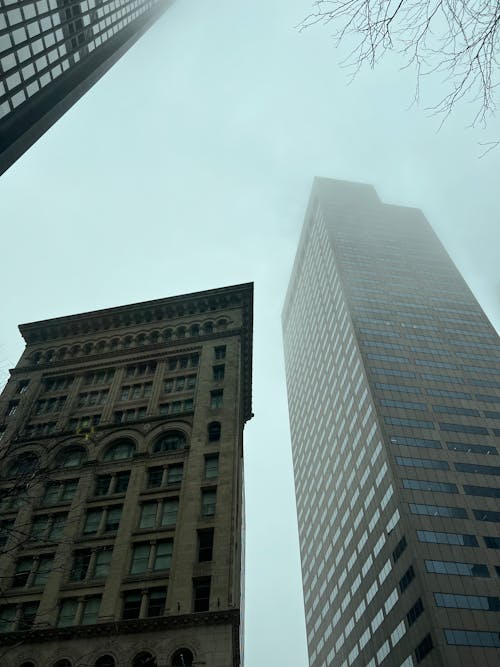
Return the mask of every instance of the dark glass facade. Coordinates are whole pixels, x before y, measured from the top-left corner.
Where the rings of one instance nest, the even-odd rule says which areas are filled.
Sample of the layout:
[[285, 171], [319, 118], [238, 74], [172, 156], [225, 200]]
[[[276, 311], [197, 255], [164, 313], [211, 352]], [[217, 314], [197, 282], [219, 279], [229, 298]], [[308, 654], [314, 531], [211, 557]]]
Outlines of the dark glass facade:
[[0, 174], [4, 171], [76, 101], [88, 90], [152, 23], [169, 4], [170, 0], [0, 0]]
[[441, 666], [466, 667], [499, 664], [498, 617], [495, 600], [499, 593], [500, 554], [498, 498], [498, 422], [495, 406], [500, 406], [500, 340], [420, 210], [382, 204], [371, 186], [316, 178], [283, 310], [284, 341], [309, 655], [311, 667]]

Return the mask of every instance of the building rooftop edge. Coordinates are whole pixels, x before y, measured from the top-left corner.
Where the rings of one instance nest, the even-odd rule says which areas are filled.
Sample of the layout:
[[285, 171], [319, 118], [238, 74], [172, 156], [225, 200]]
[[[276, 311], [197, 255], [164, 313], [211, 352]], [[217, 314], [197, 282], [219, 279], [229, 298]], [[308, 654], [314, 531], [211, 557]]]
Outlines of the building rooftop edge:
[[[109, 329], [138, 324], [145, 320], [130, 317], [145, 310], [155, 310], [156, 317], [150, 321], [166, 319], [172, 317], [182, 316], [183, 312], [179, 312], [181, 305], [186, 302], [193, 302], [214, 299], [224, 296], [228, 297], [242, 291], [253, 291], [253, 282], [229, 286], [140, 302], [42, 320], [20, 324], [18, 328], [25, 341], [31, 343], [46, 341], [53, 339], [74, 336], [81, 332], [88, 333], [104, 328]], [[102, 321], [103, 327], [96, 325]], [[81, 329], [87, 323], [88, 327]]]

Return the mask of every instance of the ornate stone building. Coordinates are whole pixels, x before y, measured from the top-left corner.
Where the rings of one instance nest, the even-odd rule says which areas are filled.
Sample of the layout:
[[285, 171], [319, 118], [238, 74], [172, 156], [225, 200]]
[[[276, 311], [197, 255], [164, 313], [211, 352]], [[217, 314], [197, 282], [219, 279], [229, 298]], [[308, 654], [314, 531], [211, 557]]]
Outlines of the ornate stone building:
[[20, 329], [27, 346], [1, 397], [0, 562], [0, 665], [7, 667], [177, 667], [186, 666], [237, 667], [239, 663], [242, 496], [242, 436], [244, 424], [251, 417], [252, 285], [247, 284], [22, 325]]

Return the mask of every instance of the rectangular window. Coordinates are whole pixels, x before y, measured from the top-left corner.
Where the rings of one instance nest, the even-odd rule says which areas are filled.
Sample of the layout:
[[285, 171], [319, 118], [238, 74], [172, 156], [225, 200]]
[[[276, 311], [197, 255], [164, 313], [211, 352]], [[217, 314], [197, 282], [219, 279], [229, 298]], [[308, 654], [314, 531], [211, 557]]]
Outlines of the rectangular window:
[[441, 493], [451, 493], [455, 494], [459, 493], [457, 485], [450, 483], [438, 482], [427, 480], [403, 479], [403, 488], [414, 490], [429, 491]]
[[455, 463], [454, 465], [456, 470], [460, 472], [472, 473], [476, 474], [491, 475], [500, 476], [500, 466], [490, 466], [470, 463]]
[[216, 505], [216, 490], [212, 489], [206, 490], [206, 489], [202, 491], [202, 506], [201, 510], [202, 516], [206, 517], [215, 515]]
[[500, 611], [500, 598], [496, 596], [474, 595], [469, 595], [442, 593], [434, 593], [435, 602], [438, 607], [491, 611], [497, 612]]
[[21, 605], [21, 609], [18, 624], [18, 630], [22, 630], [26, 631], [31, 629], [34, 623], [35, 619], [38, 610], [39, 602], [29, 602]]
[[133, 574], [143, 573], [147, 571], [150, 553], [150, 544], [134, 544], [132, 551], [132, 559], [130, 573]]
[[413, 393], [418, 394], [422, 391], [417, 387], [408, 386], [404, 385], [399, 385], [387, 383], [375, 383], [375, 387], [378, 389], [388, 391], [400, 393]]
[[78, 601], [75, 599], [66, 599], [61, 602], [60, 606], [58, 619], [57, 626], [62, 627], [70, 626], [74, 624], [77, 610], [78, 606]]
[[437, 449], [441, 449], [442, 447], [441, 443], [437, 440], [410, 437], [400, 436], [391, 436], [390, 439], [391, 444], [403, 446], [411, 446], [425, 448]]
[[419, 644], [415, 650], [415, 656], [418, 663], [422, 662], [423, 659], [429, 654], [433, 647], [432, 639], [430, 634], [427, 634], [424, 638]]
[[13, 416], [16, 412], [19, 402], [18, 400], [14, 400], [9, 402], [5, 416], [8, 417]]
[[111, 561], [113, 552], [112, 547], [104, 547], [97, 550], [95, 558], [94, 575], [95, 578], [104, 578], [108, 576], [110, 569]]
[[424, 530], [417, 530], [417, 536], [420, 542], [453, 545], [469, 547], [475, 547], [479, 546], [477, 539], [474, 535], [468, 534], [460, 534], [444, 532]]
[[480, 435], [488, 435], [489, 432], [487, 428], [479, 426], [468, 425], [448, 423], [439, 423], [440, 431], [457, 432], [470, 433]]
[[0, 633], [11, 632], [15, 629], [16, 620], [17, 612], [17, 605], [5, 605], [0, 607]]
[[219, 457], [217, 453], [212, 455], [205, 455], [204, 478], [209, 479], [216, 478], [218, 475], [218, 471]]
[[88, 535], [97, 534], [100, 526], [103, 510], [101, 509], [97, 509], [95, 510], [88, 510], [86, 514], [85, 525], [84, 523], [83, 534]]
[[38, 559], [38, 563], [36, 569], [33, 581], [33, 586], [45, 586], [45, 585], [52, 570], [53, 560], [54, 559], [53, 554], [49, 556], [42, 556]]
[[406, 549], [407, 545], [407, 542], [405, 536], [403, 536], [398, 543], [392, 554], [394, 562], [398, 562], [397, 561]]
[[166, 596], [166, 589], [152, 589], [148, 591], [147, 610], [147, 617], [153, 617], [162, 616], [165, 610]]
[[198, 534], [198, 562], [208, 562], [212, 560], [213, 554], [213, 549], [214, 529], [199, 531]]
[[118, 530], [122, 512], [122, 506], [115, 506], [106, 508], [106, 517], [104, 527], [104, 532], [114, 532]]
[[97, 618], [98, 618], [101, 600], [101, 596], [97, 596], [86, 599], [83, 604], [83, 609], [81, 623], [83, 625], [92, 625], [97, 623]]
[[473, 513], [476, 520], [490, 522], [500, 522], [500, 511], [486, 510], [473, 510]]
[[449, 465], [446, 461], [440, 460], [418, 458], [406, 457], [395, 457], [397, 464], [401, 466], [445, 470], [449, 470]]
[[490, 577], [489, 571], [487, 565], [483, 564], [461, 562], [432, 560], [425, 560], [425, 564], [427, 572], [431, 573], [464, 576], [487, 578]]
[[169, 569], [171, 565], [172, 553], [173, 548], [173, 544], [172, 540], [164, 540], [156, 543], [156, 550], [154, 562], [153, 567], [154, 571], [163, 570]]
[[409, 585], [414, 578], [415, 574], [413, 566], [410, 566], [406, 571], [400, 580], [399, 583], [400, 592], [403, 593]]
[[19, 382], [18, 383], [16, 391], [17, 394], [22, 394], [26, 392], [28, 388], [29, 384], [29, 379], [25, 380], [23, 380]]
[[183, 474], [183, 464], [174, 464], [169, 466], [168, 465], [167, 474], [167, 485], [178, 485], [182, 482]]
[[214, 349], [214, 355], [216, 360], [226, 359], [226, 346], [224, 345], [222, 346], [216, 346]]
[[162, 512], [161, 525], [166, 527], [167, 526], [172, 526], [176, 524], [178, 509], [179, 502], [178, 498], [168, 498], [163, 501], [162, 506]]
[[158, 488], [162, 486], [163, 475], [164, 469], [160, 467], [154, 467], [148, 469], [148, 473], [147, 488]]
[[12, 584], [12, 588], [17, 588], [26, 586], [34, 564], [34, 561], [32, 557], [28, 557], [20, 559], [16, 562], [16, 566]]
[[498, 450], [492, 445], [484, 445], [470, 444], [451, 442], [447, 442], [448, 449], [451, 451], [480, 454], [489, 455], [498, 455]]
[[423, 612], [424, 608], [422, 601], [420, 597], [416, 602], [410, 609], [406, 615], [409, 626], [413, 625], [419, 617]]
[[84, 380], [84, 385], [97, 385], [106, 384], [110, 383], [114, 376], [114, 369], [104, 369], [98, 371], [86, 374]]
[[447, 643], [450, 645], [482, 647], [488, 648], [495, 647], [500, 648], [500, 637], [498, 632], [480, 631], [453, 629], [445, 629], [444, 631]]
[[153, 528], [156, 523], [157, 506], [158, 507], [156, 500], [151, 502], [143, 503], [141, 509], [141, 514], [139, 526], [140, 529]]
[[500, 498], [500, 488], [496, 487], [489, 487], [473, 485], [464, 485], [463, 487], [465, 494], [470, 495], [485, 497]]
[[96, 478], [95, 490], [94, 494], [97, 496], [105, 495], [109, 492], [112, 476], [109, 474], [105, 475], [101, 475]]
[[213, 380], [217, 382], [220, 381], [224, 380], [225, 370], [225, 365], [216, 365], [212, 367], [213, 373]]
[[479, 411], [476, 409], [459, 407], [455, 406], [433, 405], [433, 410], [435, 413], [450, 414], [454, 414], [468, 416], [472, 416], [479, 417], [480, 415]]
[[383, 399], [380, 402], [382, 406], [387, 407], [392, 407], [402, 409], [407, 409], [424, 411], [427, 409], [427, 405], [425, 403], [410, 401], [402, 401]]
[[193, 579], [193, 612], [202, 612], [209, 611], [210, 605], [210, 577], [203, 577], [201, 578]]
[[484, 536], [483, 538], [486, 546], [487, 548], [496, 549], [500, 549], [500, 537], [488, 536]]
[[211, 400], [210, 407], [213, 409], [221, 408], [223, 404], [223, 390], [215, 390], [210, 392], [211, 396]]
[[409, 503], [410, 512], [417, 515], [432, 516], [438, 516], [448, 518], [456, 518], [467, 519], [468, 517], [467, 512], [465, 508], [420, 504]]
[[431, 430], [434, 429], [434, 423], [430, 421], [413, 419], [390, 417], [386, 416], [384, 418], [385, 423], [389, 425], [402, 426], [414, 428], [418, 428], [427, 429]]
[[116, 473], [115, 482], [114, 493], [125, 493], [127, 490], [130, 477], [130, 471], [124, 471]]
[[140, 591], [129, 591], [123, 594], [123, 602], [122, 619], [127, 620], [134, 619], [138, 619], [140, 615], [140, 612], [142, 596]]
[[79, 551], [75, 552], [72, 566], [70, 574], [70, 581], [82, 581], [86, 578], [91, 556], [91, 550], [89, 549]]

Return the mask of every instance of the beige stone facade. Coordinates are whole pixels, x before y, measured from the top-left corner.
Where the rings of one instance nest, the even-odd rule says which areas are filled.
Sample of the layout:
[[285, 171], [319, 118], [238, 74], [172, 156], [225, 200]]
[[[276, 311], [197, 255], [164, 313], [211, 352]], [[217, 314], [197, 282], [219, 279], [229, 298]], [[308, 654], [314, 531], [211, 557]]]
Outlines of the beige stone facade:
[[0, 664], [10, 667], [177, 667], [193, 665], [236, 667], [239, 663], [242, 497], [242, 436], [244, 423], [251, 417], [252, 286], [248, 284], [24, 325], [19, 328], [28, 344], [0, 399], [1, 428], [0, 535]]

